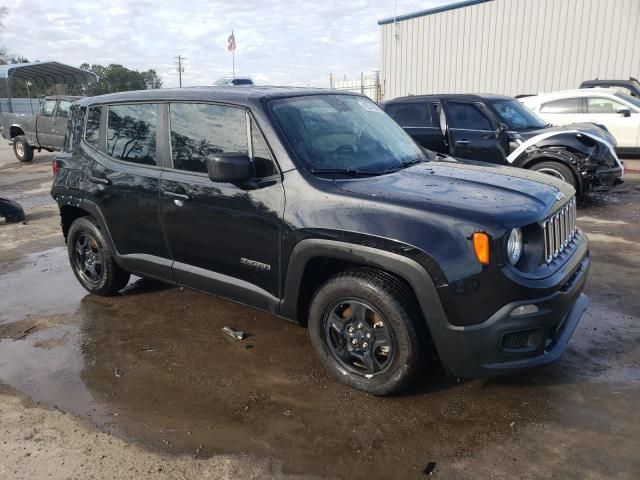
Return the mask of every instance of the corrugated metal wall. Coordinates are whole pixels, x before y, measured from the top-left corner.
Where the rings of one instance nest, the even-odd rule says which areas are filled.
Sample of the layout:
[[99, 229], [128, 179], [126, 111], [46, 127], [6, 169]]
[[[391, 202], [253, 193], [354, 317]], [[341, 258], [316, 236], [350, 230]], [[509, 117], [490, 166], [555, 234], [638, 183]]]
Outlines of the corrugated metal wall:
[[488, 2], [381, 25], [381, 79], [384, 99], [413, 94], [436, 93], [495, 93], [511, 95], [575, 88], [585, 79], [640, 77], [640, 0], [494, 0]]

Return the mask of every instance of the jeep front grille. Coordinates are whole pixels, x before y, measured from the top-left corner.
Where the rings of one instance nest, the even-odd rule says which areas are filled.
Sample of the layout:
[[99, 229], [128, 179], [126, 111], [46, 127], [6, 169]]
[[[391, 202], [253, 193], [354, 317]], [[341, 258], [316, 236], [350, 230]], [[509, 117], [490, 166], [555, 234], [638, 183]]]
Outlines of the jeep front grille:
[[570, 244], [577, 232], [576, 219], [577, 216], [575, 196], [561, 209], [543, 223], [544, 247], [545, 249], [544, 256], [546, 264], [550, 263]]

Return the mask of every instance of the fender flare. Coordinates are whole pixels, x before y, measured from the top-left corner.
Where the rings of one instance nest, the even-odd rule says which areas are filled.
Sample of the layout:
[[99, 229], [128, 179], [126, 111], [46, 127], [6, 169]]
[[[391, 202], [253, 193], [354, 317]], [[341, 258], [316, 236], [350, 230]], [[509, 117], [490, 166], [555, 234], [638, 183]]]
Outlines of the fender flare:
[[447, 321], [445, 313], [434, 282], [427, 270], [415, 260], [395, 253], [367, 246], [324, 239], [306, 239], [299, 242], [294, 248], [290, 257], [284, 289], [284, 295], [280, 305], [280, 315], [286, 318], [296, 319], [301, 283], [305, 268], [310, 260], [319, 257], [356, 262], [356, 263], [385, 270], [404, 279], [414, 291], [422, 313], [437, 349], [439, 341], [438, 335], [442, 330]]
[[514, 165], [517, 165], [523, 168], [529, 169], [533, 164], [545, 161], [555, 161], [564, 165], [571, 169], [576, 179], [580, 192], [583, 188], [583, 178], [577, 167], [578, 159], [576, 155], [566, 150], [561, 149], [561, 150], [542, 147], [531, 155], [526, 157], [519, 161], [514, 162]]
[[11, 135], [11, 130], [15, 128], [15, 129], [19, 129], [22, 132], [21, 135], [26, 137], [26, 133], [24, 128], [19, 124], [12, 124], [9, 128], [9, 136], [12, 141], [16, 136], [20, 136], [20, 134], [16, 135]]

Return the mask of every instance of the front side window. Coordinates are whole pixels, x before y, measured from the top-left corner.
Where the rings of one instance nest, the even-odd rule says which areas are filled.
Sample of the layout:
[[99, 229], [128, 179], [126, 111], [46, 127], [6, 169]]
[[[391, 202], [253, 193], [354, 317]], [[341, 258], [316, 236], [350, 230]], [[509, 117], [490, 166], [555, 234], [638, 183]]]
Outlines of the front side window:
[[399, 125], [406, 128], [415, 127], [433, 127], [428, 103], [403, 104], [392, 104], [387, 106], [385, 110]]
[[52, 116], [54, 108], [55, 108], [56, 100], [45, 100], [42, 107], [42, 115], [47, 116]]
[[309, 169], [318, 173], [329, 170], [351, 171], [355, 170], [379, 173], [398, 168], [426, 159], [419, 147], [397, 123], [369, 99], [357, 96], [333, 94], [322, 94], [278, 99], [270, 102], [269, 106], [296, 158]]
[[247, 128], [245, 112], [242, 108], [205, 104], [176, 103], [170, 105], [171, 139], [171, 144], [173, 167], [180, 170], [207, 173], [207, 156], [223, 153], [235, 153], [248, 154]]
[[478, 106], [470, 103], [450, 103], [446, 105], [447, 109], [447, 119], [450, 128], [455, 129], [481, 130], [488, 131], [493, 130], [490, 120], [486, 116], [480, 109]]
[[71, 102], [67, 100], [60, 100], [56, 112], [56, 116], [59, 117], [68, 117], [70, 108], [72, 102]]
[[502, 122], [506, 124], [511, 129], [516, 130], [538, 128], [543, 128], [548, 124], [533, 112], [516, 100], [504, 100], [494, 100], [490, 102], [498, 114]]
[[266, 143], [260, 131], [253, 120], [251, 122], [251, 131], [252, 153], [256, 179], [257, 178], [262, 178], [271, 176], [277, 173], [275, 163]]
[[101, 106], [91, 107], [88, 109], [85, 130], [85, 141], [96, 148], [99, 148], [99, 136], [101, 113]]
[[132, 104], [130, 105], [109, 105], [107, 132], [107, 152], [111, 157], [121, 160], [148, 165], [156, 165], [156, 139], [157, 117], [157, 104]]
[[576, 114], [581, 113], [581, 98], [568, 98], [566, 99], [556, 100], [543, 104], [540, 110], [541, 113], [560, 114]]
[[611, 99], [599, 97], [587, 97], [587, 104], [588, 112], [592, 114], [616, 114], [618, 110], [628, 108], [616, 101]]

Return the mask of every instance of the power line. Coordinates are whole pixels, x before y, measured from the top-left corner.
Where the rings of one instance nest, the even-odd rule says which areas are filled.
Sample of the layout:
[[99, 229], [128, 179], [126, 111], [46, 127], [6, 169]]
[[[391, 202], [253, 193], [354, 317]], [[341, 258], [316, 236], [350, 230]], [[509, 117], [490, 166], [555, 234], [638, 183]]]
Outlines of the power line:
[[178, 57], [173, 57], [177, 59], [177, 60], [176, 64], [178, 73], [179, 73], [179, 87], [182, 87], [182, 74], [184, 71], [183, 61], [187, 59], [185, 58], [180, 55], [176, 56]]

